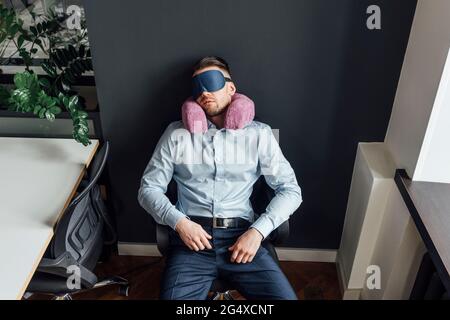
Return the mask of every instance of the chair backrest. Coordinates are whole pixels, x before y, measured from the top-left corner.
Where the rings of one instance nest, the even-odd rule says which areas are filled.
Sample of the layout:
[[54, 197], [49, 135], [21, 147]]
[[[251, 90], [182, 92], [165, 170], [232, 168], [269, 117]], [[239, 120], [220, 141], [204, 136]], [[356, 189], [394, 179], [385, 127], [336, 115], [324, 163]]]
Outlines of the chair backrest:
[[100, 193], [99, 186], [96, 184], [105, 166], [109, 151], [109, 142], [105, 142], [101, 148], [96, 154], [89, 168], [88, 179], [81, 184], [82, 188], [78, 195], [74, 197], [61, 218], [56, 227], [55, 234], [50, 245], [50, 255], [54, 258], [67, 251], [72, 254], [73, 258], [86, 267], [90, 269], [94, 267], [102, 250], [103, 244], [103, 236], [102, 234], [104, 222], [96, 207], [95, 203], [100, 197]]
[[80, 194], [73, 198], [70, 205], [74, 206], [85, 197], [87, 193], [91, 190], [98, 180], [104, 169], [109, 153], [109, 141], [106, 141], [103, 145], [101, 149], [97, 152], [89, 168], [88, 173], [88, 179], [89, 183]]
[[264, 213], [267, 207], [274, 195], [274, 190], [267, 184], [263, 175], [261, 175], [258, 179], [253, 186], [253, 190], [250, 199], [253, 209], [256, 215], [260, 215]]

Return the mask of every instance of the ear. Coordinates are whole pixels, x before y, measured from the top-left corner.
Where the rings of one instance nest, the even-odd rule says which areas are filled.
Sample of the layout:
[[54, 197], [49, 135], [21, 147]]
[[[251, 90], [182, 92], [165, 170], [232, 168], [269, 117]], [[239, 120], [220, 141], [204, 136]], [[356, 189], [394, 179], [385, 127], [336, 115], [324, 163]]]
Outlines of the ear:
[[205, 133], [207, 130], [207, 123], [206, 116], [201, 106], [191, 97], [183, 103], [182, 108], [182, 119], [184, 126], [189, 132], [194, 133]]
[[234, 83], [235, 82], [227, 82], [228, 86], [227, 84], [227, 89], [228, 95], [229, 93], [232, 97], [236, 92], [236, 87]]

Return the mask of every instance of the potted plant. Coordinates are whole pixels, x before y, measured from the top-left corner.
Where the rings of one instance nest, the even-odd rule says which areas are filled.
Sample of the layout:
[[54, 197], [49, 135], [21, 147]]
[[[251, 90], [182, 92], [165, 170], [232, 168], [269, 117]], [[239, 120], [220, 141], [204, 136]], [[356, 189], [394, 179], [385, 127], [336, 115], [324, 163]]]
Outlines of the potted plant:
[[[69, 112], [73, 122], [73, 138], [85, 146], [90, 144], [87, 120], [88, 114], [85, 110], [84, 101], [72, 88], [78, 77], [88, 71], [92, 71], [92, 64], [90, 51], [87, 40], [87, 32], [85, 26], [75, 32], [67, 32], [64, 22], [67, 18], [65, 14], [57, 15], [53, 12], [46, 14], [38, 15], [30, 11], [33, 19], [31, 25], [27, 27], [24, 26], [24, 21], [17, 16], [14, 10], [3, 7], [0, 3], [0, 57], [4, 58], [2, 64], [7, 64], [18, 55], [23, 62], [25, 68], [23, 72], [19, 72], [14, 75], [14, 83], [12, 88], [0, 85], [0, 104], [9, 110], [23, 113], [28, 112], [42, 119], [46, 118], [50, 121], [54, 121], [55, 117], [64, 110]], [[48, 56], [39, 63], [45, 73], [39, 76], [30, 68], [33, 64], [33, 57], [38, 53], [38, 48]], [[2, 57], [11, 42], [15, 48], [15, 52], [8, 57]]]

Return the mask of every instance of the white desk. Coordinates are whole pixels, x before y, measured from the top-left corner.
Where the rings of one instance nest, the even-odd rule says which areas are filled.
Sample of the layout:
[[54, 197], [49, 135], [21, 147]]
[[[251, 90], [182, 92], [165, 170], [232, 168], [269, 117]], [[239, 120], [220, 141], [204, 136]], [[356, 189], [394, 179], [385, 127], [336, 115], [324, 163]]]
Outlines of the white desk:
[[92, 144], [86, 147], [72, 139], [22, 138], [10, 138], [0, 137], [0, 299], [21, 299], [53, 235], [54, 227], [72, 198], [83, 176], [85, 169], [90, 163], [99, 144], [98, 140], [91, 140]]

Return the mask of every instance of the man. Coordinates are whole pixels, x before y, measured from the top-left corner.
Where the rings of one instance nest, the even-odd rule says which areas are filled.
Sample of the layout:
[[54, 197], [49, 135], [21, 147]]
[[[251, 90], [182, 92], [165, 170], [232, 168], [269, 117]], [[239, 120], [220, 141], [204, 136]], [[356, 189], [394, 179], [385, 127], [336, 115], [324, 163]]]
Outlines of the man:
[[[157, 223], [171, 226], [171, 248], [162, 281], [160, 295], [162, 299], [206, 299], [212, 283], [219, 275], [230, 283], [247, 299], [296, 299], [296, 295], [278, 265], [261, 243], [272, 231], [289, 218], [302, 202], [301, 191], [292, 168], [283, 155], [269, 126], [255, 120], [238, 130], [223, 129], [225, 113], [236, 91], [227, 62], [219, 57], [210, 56], [200, 60], [194, 67], [193, 80], [197, 75], [207, 76], [209, 70], [218, 70], [226, 81], [218, 82], [222, 87], [210, 92], [203, 86], [194, 85], [194, 98], [204, 111], [207, 117], [208, 131], [204, 134], [187, 134], [181, 121], [171, 123], [160, 139], [142, 177], [138, 198], [140, 205], [153, 216]], [[262, 173], [268, 185], [275, 190], [275, 195], [264, 213], [255, 221], [253, 209], [249, 200], [253, 185]], [[178, 202], [174, 207], [165, 195], [168, 184], [172, 178], [176, 181], [178, 189]], [[201, 155], [202, 162], [180, 160], [180, 147], [185, 154], [187, 149]], [[222, 160], [235, 149], [244, 154], [245, 161], [231, 163]], [[233, 143], [236, 136], [249, 142], [252, 152], [245, 143]], [[201, 149], [195, 148], [196, 140]]]

